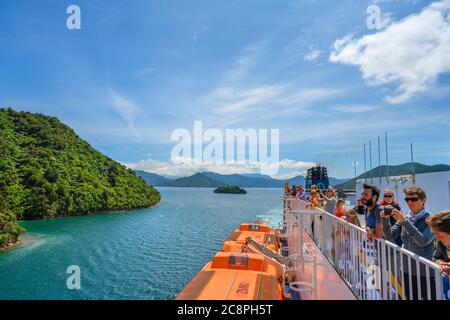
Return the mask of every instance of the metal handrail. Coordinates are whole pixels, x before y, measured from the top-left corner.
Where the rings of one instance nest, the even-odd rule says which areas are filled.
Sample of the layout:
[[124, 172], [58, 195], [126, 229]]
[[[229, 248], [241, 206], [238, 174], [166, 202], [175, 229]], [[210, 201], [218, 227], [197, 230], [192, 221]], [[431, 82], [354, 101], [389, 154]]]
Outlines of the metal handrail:
[[[419, 299], [425, 298], [439, 300], [443, 299], [443, 287], [439, 266], [433, 262], [393, 243], [384, 239], [369, 240], [365, 230], [318, 208], [311, 208], [302, 227], [341, 276], [353, 292], [359, 299], [384, 300], [410, 299], [415, 297]], [[285, 196], [283, 210], [284, 218], [292, 219], [291, 215], [306, 213], [307, 203], [291, 196]], [[426, 288], [421, 288], [422, 284], [419, 280], [421, 275], [426, 275]], [[292, 228], [292, 221], [284, 221], [287, 228]], [[375, 278], [375, 286], [371, 285], [370, 280], [371, 275]], [[298, 249], [300, 254], [303, 254], [303, 249]], [[290, 235], [291, 229], [285, 232]], [[331, 231], [330, 238], [326, 233]], [[319, 225], [318, 231], [314, 226]], [[317, 217], [322, 217], [319, 222]], [[434, 275], [434, 283], [431, 281]]]

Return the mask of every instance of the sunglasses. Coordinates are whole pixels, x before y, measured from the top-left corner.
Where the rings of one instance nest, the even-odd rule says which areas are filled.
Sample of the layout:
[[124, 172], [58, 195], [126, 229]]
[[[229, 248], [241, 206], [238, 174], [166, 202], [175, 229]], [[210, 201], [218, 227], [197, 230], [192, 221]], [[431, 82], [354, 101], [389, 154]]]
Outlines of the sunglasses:
[[416, 202], [421, 199], [417, 198], [419, 197], [414, 197], [412, 198], [404, 198], [405, 202], [407, 202], [407, 203], [411, 201], [412, 202]]
[[384, 195], [384, 198], [391, 198], [394, 196], [392, 195]]

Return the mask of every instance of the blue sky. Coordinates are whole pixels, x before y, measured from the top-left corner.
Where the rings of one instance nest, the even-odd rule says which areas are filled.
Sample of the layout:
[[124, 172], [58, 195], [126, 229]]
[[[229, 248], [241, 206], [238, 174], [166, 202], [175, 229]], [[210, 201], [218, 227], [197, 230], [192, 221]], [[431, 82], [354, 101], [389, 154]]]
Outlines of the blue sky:
[[[280, 160], [284, 161], [279, 177], [298, 174], [314, 162], [327, 165], [333, 177], [353, 177], [352, 161], [357, 159], [359, 174], [363, 169], [363, 144], [372, 139], [374, 165], [378, 163], [376, 148], [377, 136], [389, 132], [391, 163], [398, 164], [409, 161], [409, 142], [415, 143], [415, 161], [431, 164], [450, 162], [450, 1], [399, 0], [371, 1], [277, 1], [271, 0], [209, 1], [123, 1], [5, 0], [0, 3], [0, 106], [53, 115], [72, 127], [93, 146], [114, 159], [134, 167], [167, 175], [181, 175], [180, 167], [170, 163], [171, 151], [175, 144], [170, 139], [172, 131], [181, 127], [192, 131], [194, 120], [201, 120], [206, 128], [280, 129]], [[73, 3], [81, 8], [81, 30], [68, 30], [66, 8]], [[369, 29], [366, 22], [368, 5], [376, 4], [381, 10], [382, 29]], [[187, 174], [203, 169], [194, 165], [183, 169]], [[218, 167], [217, 172], [227, 172]]]

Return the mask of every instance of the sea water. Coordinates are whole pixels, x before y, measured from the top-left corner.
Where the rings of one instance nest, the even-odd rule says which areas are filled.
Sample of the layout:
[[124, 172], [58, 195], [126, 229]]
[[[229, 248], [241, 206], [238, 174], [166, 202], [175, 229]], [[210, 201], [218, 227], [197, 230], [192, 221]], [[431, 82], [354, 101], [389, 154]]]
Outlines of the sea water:
[[[213, 194], [213, 189], [193, 188], [159, 188], [163, 199], [159, 205], [151, 209], [34, 221], [19, 222], [28, 232], [16, 248], [0, 253], [0, 299], [173, 299], [202, 267], [219, 251], [224, 240], [242, 223], [264, 220], [274, 226], [280, 221], [283, 189], [247, 189], [248, 195]], [[80, 271], [80, 289], [69, 290], [66, 281], [72, 275], [66, 272], [69, 266], [78, 266]]]

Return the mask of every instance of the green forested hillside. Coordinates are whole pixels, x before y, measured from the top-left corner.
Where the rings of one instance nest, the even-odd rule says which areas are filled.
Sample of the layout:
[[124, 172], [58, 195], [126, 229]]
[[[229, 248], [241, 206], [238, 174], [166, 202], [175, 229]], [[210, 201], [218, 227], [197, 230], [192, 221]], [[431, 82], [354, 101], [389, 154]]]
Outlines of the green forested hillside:
[[198, 173], [189, 177], [185, 177], [181, 178], [168, 182], [165, 186], [172, 187], [195, 187], [216, 188], [222, 186], [223, 184], [208, 177], [200, 173]]
[[25, 231], [21, 227], [16, 224], [16, 217], [14, 213], [10, 211], [1, 197], [0, 198], [0, 248], [10, 243], [13, 243], [17, 241], [20, 234], [21, 234]]
[[[7, 207], [19, 219], [37, 219], [62, 215], [86, 214], [105, 211], [149, 207], [159, 202], [160, 194], [132, 171], [95, 150], [89, 144], [78, 137], [71, 128], [63, 124], [56, 118], [43, 115], [14, 111], [10, 109], [0, 109], [0, 200], [3, 199], [3, 207]], [[0, 215], [0, 235], [2, 219]]]

